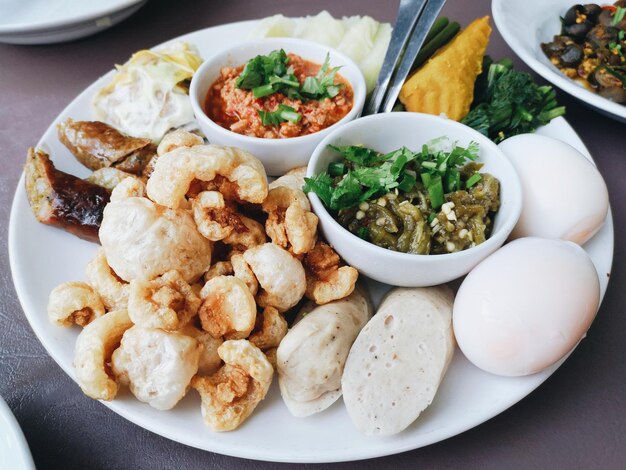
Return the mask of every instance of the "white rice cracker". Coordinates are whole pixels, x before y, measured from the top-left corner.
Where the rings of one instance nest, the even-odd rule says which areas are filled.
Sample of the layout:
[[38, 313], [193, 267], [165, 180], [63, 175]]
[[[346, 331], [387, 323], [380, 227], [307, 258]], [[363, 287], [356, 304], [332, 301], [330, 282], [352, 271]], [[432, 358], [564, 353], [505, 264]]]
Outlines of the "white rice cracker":
[[351, 418], [357, 429], [367, 435], [392, 435], [404, 430], [431, 404], [454, 353], [455, 344], [452, 327], [453, 292], [446, 286], [424, 288], [395, 288], [384, 298], [378, 311], [359, 334], [350, 351], [344, 370], [342, 385], [345, 405]]

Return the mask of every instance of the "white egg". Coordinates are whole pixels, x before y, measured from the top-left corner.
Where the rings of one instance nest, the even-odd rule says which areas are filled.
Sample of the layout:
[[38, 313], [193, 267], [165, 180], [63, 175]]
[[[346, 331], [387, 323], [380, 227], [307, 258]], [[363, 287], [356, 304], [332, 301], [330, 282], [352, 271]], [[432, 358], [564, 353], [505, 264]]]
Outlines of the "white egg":
[[473, 269], [463, 282], [456, 296], [453, 311], [453, 328], [459, 347], [470, 361], [481, 369], [498, 375], [513, 376], [529, 375], [549, 367], [565, 356], [585, 334], [596, 314], [600, 299], [599, 278], [592, 262], [582, 247], [570, 242], [530, 237], [516, 240], [504, 246]]
[[506, 139], [499, 146], [509, 159], [517, 171], [521, 181], [523, 194], [523, 204], [521, 216], [511, 235], [511, 239], [532, 236], [569, 240], [582, 245], [596, 233], [604, 222], [609, 206], [608, 194], [605, 182], [595, 166], [573, 147], [559, 140], [535, 134], [523, 134]]

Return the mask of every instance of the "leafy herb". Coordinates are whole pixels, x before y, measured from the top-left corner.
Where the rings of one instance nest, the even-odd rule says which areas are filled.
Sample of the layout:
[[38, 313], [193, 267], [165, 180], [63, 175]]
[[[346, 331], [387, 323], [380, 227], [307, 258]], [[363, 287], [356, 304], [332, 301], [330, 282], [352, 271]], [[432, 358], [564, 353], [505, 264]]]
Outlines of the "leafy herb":
[[[479, 131], [497, 143], [508, 137], [519, 134], [532, 132], [539, 127], [549, 123], [552, 119], [565, 114], [565, 108], [557, 105], [554, 91], [551, 86], [538, 86], [528, 73], [513, 70], [511, 61], [506, 59], [497, 63], [491, 63], [476, 81], [475, 99], [470, 112], [461, 122]], [[492, 60], [488, 58], [486, 64]]]
[[615, 11], [611, 24], [613, 26], [615, 26], [623, 20], [625, 15], [626, 15], [626, 7], [620, 7], [618, 6]]
[[299, 122], [302, 117], [301, 113], [297, 113], [292, 107], [286, 105], [280, 104], [276, 111], [270, 112], [262, 111], [257, 109], [257, 112], [261, 118], [262, 123], [264, 126], [273, 125], [278, 125], [282, 122], [287, 122], [287, 121], [295, 123]]
[[238, 88], [252, 90], [254, 98], [261, 98], [275, 93], [281, 92], [292, 99], [312, 99], [319, 100], [336, 96], [343, 85], [334, 83], [336, 74], [340, 67], [336, 67], [329, 70], [330, 60], [328, 53], [324, 63], [316, 75], [306, 77], [302, 86], [295, 75], [293, 68], [288, 66], [288, 56], [282, 48], [265, 56], [259, 55], [248, 61], [235, 83]]
[[[395, 189], [407, 193], [414, 189], [418, 183], [418, 178], [428, 192], [433, 209], [438, 209], [445, 201], [444, 195], [450, 192], [462, 189], [461, 174], [459, 170], [468, 160], [476, 160], [478, 156], [478, 143], [472, 142], [465, 148], [454, 145], [446, 138], [439, 138], [422, 147], [421, 152], [414, 152], [404, 147], [385, 154], [360, 146], [330, 147], [344, 158], [343, 162], [329, 164], [328, 172], [323, 172], [312, 178], [305, 178], [304, 192], [315, 192], [327, 207], [333, 210], [347, 209], [355, 206], [362, 202], [385, 194]], [[475, 184], [481, 178], [474, 173], [468, 180]]]

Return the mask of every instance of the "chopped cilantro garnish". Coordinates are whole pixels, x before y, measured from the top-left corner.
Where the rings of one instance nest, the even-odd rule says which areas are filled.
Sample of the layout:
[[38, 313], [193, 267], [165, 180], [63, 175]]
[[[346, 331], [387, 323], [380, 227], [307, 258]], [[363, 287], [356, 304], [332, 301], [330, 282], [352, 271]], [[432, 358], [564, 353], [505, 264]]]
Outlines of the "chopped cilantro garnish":
[[[328, 172], [323, 172], [312, 178], [305, 178], [304, 192], [315, 192], [329, 209], [338, 210], [354, 207], [361, 202], [383, 195], [393, 190], [409, 193], [417, 184], [422, 184], [427, 191], [432, 209], [438, 209], [445, 201], [445, 194], [462, 189], [461, 174], [459, 170], [467, 161], [477, 160], [479, 148], [477, 143], [471, 142], [467, 148], [452, 145], [447, 138], [434, 140], [423, 146], [421, 152], [414, 152], [404, 147], [385, 154], [360, 146], [330, 147], [344, 157], [344, 161], [331, 163], [328, 168]], [[465, 184], [467, 188], [474, 184], [481, 178], [474, 173]]]
[[329, 70], [329, 55], [327, 55], [324, 63], [316, 75], [306, 77], [301, 87], [292, 67], [288, 67], [288, 56], [282, 48], [265, 56], [259, 55], [248, 61], [235, 83], [238, 88], [252, 90], [254, 98], [261, 98], [275, 93], [281, 92], [292, 99], [312, 99], [319, 100], [336, 96], [343, 85], [334, 83], [336, 74], [340, 67], [335, 67]]
[[299, 122], [302, 117], [300, 113], [295, 112], [293, 108], [286, 105], [280, 104], [276, 111], [270, 112], [265, 111], [257, 110], [257, 112], [261, 118], [262, 123], [264, 126], [273, 125], [278, 125], [282, 122], [286, 122], [287, 121], [295, 123]]

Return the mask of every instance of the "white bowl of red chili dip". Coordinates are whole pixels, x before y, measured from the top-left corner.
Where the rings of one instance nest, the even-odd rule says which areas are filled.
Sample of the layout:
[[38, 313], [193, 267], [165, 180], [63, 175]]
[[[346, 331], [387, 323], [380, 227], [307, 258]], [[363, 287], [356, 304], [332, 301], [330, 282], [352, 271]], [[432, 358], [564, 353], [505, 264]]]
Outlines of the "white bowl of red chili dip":
[[190, 86], [190, 97], [199, 126], [211, 143], [238, 147], [250, 152], [262, 161], [268, 174], [278, 176], [293, 168], [306, 165], [317, 144], [333, 130], [359, 116], [363, 107], [366, 91], [365, 81], [357, 65], [341, 53], [320, 44], [292, 38], [272, 38], [238, 45], [206, 60], [195, 73]]

